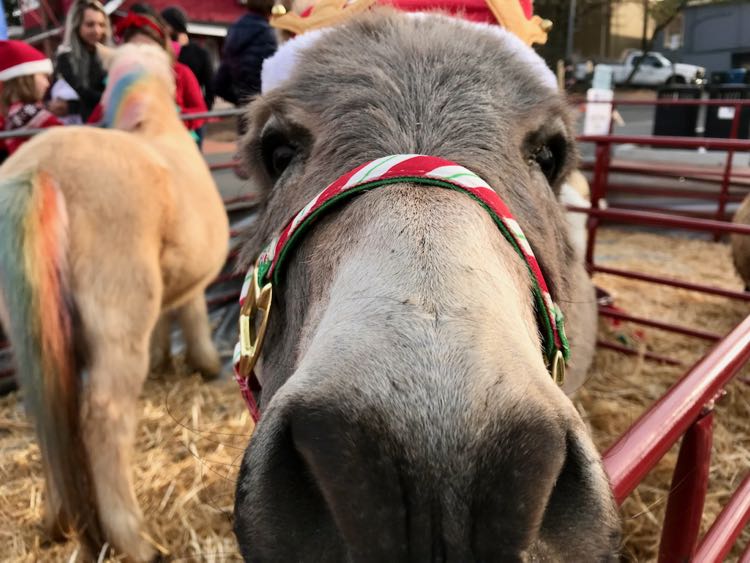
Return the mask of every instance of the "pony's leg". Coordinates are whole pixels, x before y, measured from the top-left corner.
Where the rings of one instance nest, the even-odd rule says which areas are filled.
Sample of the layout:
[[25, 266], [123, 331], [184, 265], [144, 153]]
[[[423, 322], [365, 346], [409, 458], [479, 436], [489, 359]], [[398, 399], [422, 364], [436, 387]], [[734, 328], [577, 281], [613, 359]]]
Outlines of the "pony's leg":
[[144, 335], [140, 342], [124, 340], [119, 343], [110, 340], [93, 343], [94, 358], [84, 399], [82, 416], [85, 443], [90, 459], [101, 523], [108, 540], [115, 548], [137, 561], [148, 561], [154, 556], [154, 549], [141, 535], [143, 528], [143, 517], [134, 492], [131, 464], [131, 456], [135, 435], [138, 409], [137, 400], [148, 371], [148, 336]]
[[151, 335], [150, 354], [150, 365], [149, 370], [152, 372], [159, 372], [168, 371], [171, 366], [171, 336], [172, 316], [169, 311], [163, 311]]
[[[158, 265], [155, 260], [152, 265], [131, 263], [127, 265], [131, 278], [115, 289], [109, 286], [107, 294], [99, 291], [94, 283], [78, 296], [89, 349], [88, 375], [83, 393], [81, 415], [83, 435], [92, 473], [100, 522], [107, 540], [118, 552], [126, 554], [131, 561], [149, 561], [155, 554], [154, 547], [141, 535], [145, 530], [141, 511], [135, 495], [131, 463], [138, 413], [137, 400], [148, 373], [150, 337], [159, 317], [162, 287]], [[133, 279], [139, 280], [142, 287], [147, 287], [148, 291], [132, 291]]]
[[191, 367], [199, 371], [204, 378], [213, 379], [221, 373], [221, 360], [211, 337], [211, 330], [204, 293], [200, 291], [177, 310], [177, 317], [186, 342], [186, 360]]

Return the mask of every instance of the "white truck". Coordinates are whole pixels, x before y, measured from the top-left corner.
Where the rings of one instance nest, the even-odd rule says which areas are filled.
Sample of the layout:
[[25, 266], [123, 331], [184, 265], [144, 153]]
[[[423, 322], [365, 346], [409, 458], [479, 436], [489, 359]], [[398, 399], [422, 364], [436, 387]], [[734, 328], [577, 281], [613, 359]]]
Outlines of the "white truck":
[[[643, 59], [630, 84], [634, 86], [647, 86], [656, 87], [668, 84], [701, 84], [705, 79], [705, 68], [694, 65], [681, 63], [673, 63], [659, 52], [648, 52], [644, 58], [642, 51], [631, 51], [625, 54], [621, 62], [607, 65], [612, 69], [615, 84], [624, 84], [639, 59]], [[579, 65], [576, 69], [576, 78], [582, 78], [586, 71], [591, 69], [591, 66]]]

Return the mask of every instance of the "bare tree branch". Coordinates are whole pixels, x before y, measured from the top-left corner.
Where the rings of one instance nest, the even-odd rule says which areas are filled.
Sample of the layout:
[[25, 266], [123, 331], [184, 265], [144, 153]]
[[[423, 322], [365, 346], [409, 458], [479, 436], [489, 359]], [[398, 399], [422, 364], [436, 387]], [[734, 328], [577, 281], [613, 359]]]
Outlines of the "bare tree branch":
[[651, 7], [649, 11], [656, 21], [655, 26], [649, 38], [645, 34], [645, 29], [642, 44], [642, 56], [636, 59], [632, 69], [625, 81], [624, 84], [629, 85], [645, 59], [646, 54], [653, 49], [654, 42], [659, 33], [668, 27], [687, 5], [690, 0], [677, 0], [675, 1], [664, 0]]

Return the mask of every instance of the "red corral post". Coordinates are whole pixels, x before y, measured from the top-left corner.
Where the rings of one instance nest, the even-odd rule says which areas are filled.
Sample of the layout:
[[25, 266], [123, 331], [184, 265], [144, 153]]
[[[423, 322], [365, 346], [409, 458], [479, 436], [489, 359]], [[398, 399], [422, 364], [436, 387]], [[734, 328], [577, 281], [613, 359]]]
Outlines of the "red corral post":
[[695, 554], [694, 561], [702, 563], [721, 563], [729, 552], [733, 544], [750, 518], [750, 476], [747, 476], [717, 518], [703, 539]]
[[[595, 152], [596, 158], [591, 187], [590, 201], [592, 210], [600, 208], [600, 201], [606, 197], [606, 192], [609, 173], [610, 155], [611, 145], [607, 142], [597, 142]], [[588, 236], [585, 260], [590, 273], [594, 264], [594, 251], [595, 247], [597, 230], [600, 222], [598, 218], [590, 214], [587, 223]]]
[[[720, 221], [725, 219], [726, 206], [729, 196], [729, 188], [731, 180], [731, 174], [734, 151], [727, 151], [725, 164], [718, 201], [717, 208], [716, 219]], [[739, 129], [741, 112], [743, 108], [739, 105], [733, 106], [734, 112], [730, 135], [730, 139], [736, 139], [738, 135]], [[718, 232], [714, 234], [714, 240], [719, 241], [722, 235]]]
[[610, 478], [616, 502], [621, 503], [633, 491], [646, 475], [696, 419], [701, 410], [750, 358], [750, 315], [726, 336], [674, 386], [631, 426], [603, 455], [604, 466]]
[[711, 454], [713, 422], [713, 411], [709, 411], [704, 414], [692, 425], [683, 438], [671, 485], [659, 550], [659, 563], [680, 563], [692, 560], [697, 545], [708, 482]]

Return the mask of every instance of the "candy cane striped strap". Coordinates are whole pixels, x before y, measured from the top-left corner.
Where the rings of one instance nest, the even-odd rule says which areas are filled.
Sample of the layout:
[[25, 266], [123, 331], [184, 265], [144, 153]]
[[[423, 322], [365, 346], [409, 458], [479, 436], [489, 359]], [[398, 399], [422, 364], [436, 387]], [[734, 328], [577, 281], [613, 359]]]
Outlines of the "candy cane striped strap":
[[[564, 330], [563, 314], [552, 299], [540, 267], [531, 247], [521, 228], [503, 201], [489, 185], [473, 172], [453, 162], [436, 157], [409, 154], [387, 156], [364, 164], [345, 174], [332, 183], [311, 200], [264, 249], [255, 268], [248, 272], [239, 302], [244, 302], [253, 275], [257, 276], [259, 286], [269, 283], [279, 284], [285, 258], [315, 220], [328, 209], [342, 200], [361, 192], [387, 185], [406, 182], [415, 184], [452, 189], [463, 192], [474, 198], [491, 216], [503, 235], [527, 264], [532, 282], [532, 290], [538, 322], [544, 341], [544, 350], [547, 361], [550, 365], [560, 351], [568, 361], [570, 353], [569, 345]], [[239, 360], [237, 349], [235, 355], [235, 366]]]

